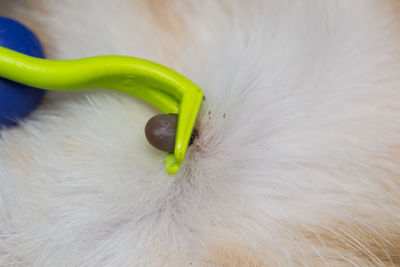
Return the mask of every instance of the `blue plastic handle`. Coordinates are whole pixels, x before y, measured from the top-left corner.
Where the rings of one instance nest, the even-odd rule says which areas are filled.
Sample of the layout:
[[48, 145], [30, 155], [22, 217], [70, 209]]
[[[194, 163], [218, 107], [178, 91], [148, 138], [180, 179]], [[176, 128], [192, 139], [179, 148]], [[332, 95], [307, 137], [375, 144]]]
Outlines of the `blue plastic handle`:
[[[40, 89], [34, 88], [11, 81], [1, 78], [0, 79], [0, 128], [9, 127], [17, 124], [19, 120], [30, 114], [39, 104], [43, 96], [45, 91]], [[8, 48], [24, 54], [40, 58], [45, 58], [42, 46], [39, 40], [32, 31], [17, 21], [4, 17], [0, 17], [0, 46]]]

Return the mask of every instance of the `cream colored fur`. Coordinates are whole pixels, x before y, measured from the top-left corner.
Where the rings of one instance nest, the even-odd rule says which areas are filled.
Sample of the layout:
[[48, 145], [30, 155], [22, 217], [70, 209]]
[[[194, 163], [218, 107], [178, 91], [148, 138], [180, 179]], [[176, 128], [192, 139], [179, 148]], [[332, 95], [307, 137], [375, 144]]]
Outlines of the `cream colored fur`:
[[151, 59], [178, 70], [203, 88], [206, 97], [198, 121], [199, 138], [189, 150], [185, 161], [177, 176], [166, 175], [163, 163], [165, 154], [152, 148], [145, 140], [144, 127], [147, 120], [158, 111], [132, 97], [100, 90], [86, 93], [49, 93], [40, 108], [16, 128], [1, 132], [0, 149], [0, 265], [5, 266], [367, 266], [400, 265], [400, 11], [398, 1], [369, 0], [162, 1], [106, 0], [20, 1], [2, 1], [0, 14], [19, 19], [35, 30], [41, 38], [49, 58], [66, 59], [104, 54], [121, 54]]

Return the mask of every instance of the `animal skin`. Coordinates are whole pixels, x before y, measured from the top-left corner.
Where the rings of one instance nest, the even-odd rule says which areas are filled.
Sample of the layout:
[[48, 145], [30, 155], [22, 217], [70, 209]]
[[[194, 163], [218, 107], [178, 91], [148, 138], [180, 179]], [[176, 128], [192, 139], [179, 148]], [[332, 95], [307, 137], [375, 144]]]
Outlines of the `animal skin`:
[[177, 70], [202, 88], [205, 96], [197, 123], [198, 137], [190, 148], [178, 175], [168, 175], [164, 168], [165, 153], [152, 148], [145, 139], [144, 128], [148, 119], [160, 111], [128, 95], [102, 90], [48, 93], [41, 106], [17, 127], [1, 131], [0, 148], [0, 266], [400, 266], [400, 2], [396, 0], [218, 0], [212, 1], [108, 0], [0, 0], [0, 14], [19, 20], [34, 30], [42, 41], [49, 59], [68, 59], [105, 54], [118, 54], [150, 59]]

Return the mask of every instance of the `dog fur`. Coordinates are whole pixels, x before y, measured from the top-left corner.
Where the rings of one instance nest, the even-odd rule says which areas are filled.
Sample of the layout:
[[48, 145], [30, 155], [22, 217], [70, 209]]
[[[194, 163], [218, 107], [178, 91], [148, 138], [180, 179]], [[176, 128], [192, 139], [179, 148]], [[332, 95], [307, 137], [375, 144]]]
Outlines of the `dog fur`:
[[396, 266], [400, 264], [400, 2], [396, 0], [250, 0], [183, 1], [139, 0], [26, 0], [2, 1], [0, 14], [18, 19], [33, 29], [41, 38], [49, 59], [67, 59], [105, 54], [119, 54], [150, 59], [171, 67], [188, 77], [204, 90], [205, 98], [198, 120], [199, 137], [189, 149], [184, 163], [177, 175], [169, 176], [164, 169], [164, 153], [157, 151], [146, 142], [143, 131], [146, 121], [159, 111], [130, 96], [103, 90], [71, 93], [48, 93], [41, 106], [17, 127], [0, 132], [0, 266]]

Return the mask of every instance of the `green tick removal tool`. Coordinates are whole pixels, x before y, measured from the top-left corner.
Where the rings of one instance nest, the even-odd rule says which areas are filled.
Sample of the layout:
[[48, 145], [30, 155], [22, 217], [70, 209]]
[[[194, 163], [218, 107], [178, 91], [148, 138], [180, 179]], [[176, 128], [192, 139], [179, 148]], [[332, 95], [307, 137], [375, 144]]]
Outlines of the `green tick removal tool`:
[[42, 89], [63, 91], [102, 88], [116, 90], [130, 94], [148, 102], [167, 114], [178, 114], [174, 151], [167, 154], [165, 166], [168, 174], [176, 174], [184, 158], [191, 137], [202, 100], [202, 90], [189, 80], [171, 69], [143, 59], [121, 56], [101, 56], [72, 60], [51, 60], [28, 56], [0, 46], [0, 77], [28, 86]]

